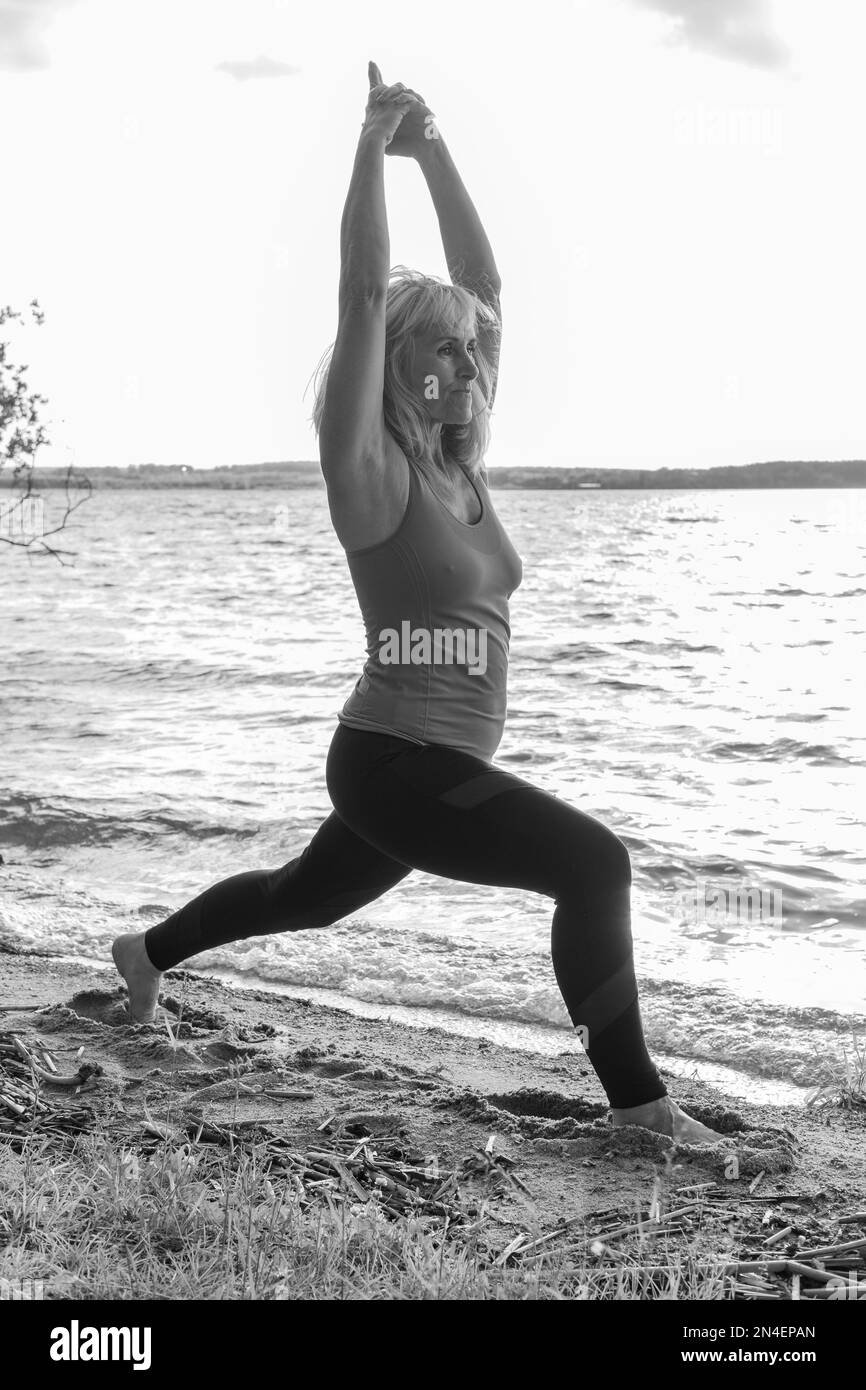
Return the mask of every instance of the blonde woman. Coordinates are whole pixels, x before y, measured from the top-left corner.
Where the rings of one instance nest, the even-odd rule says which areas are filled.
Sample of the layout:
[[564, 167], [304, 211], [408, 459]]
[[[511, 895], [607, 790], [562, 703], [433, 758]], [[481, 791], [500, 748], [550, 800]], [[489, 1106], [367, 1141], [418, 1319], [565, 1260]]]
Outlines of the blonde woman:
[[[539, 893], [554, 900], [551, 943], [553, 967], [566, 1007], [608, 1098], [614, 1125], [639, 1124], [684, 1142], [708, 1142], [719, 1137], [672, 1101], [647, 1051], [641, 1024], [630, 925], [631, 860], [623, 841], [594, 818], [492, 764], [505, 722], [510, 596], [522, 580], [522, 564], [492, 505], [483, 464], [496, 385], [501, 321], [499, 277], [486, 233], [424, 99], [400, 83], [388, 86], [370, 63], [370, 90], [342, 221], [338, 332], [318, 371], [314, 412], [331, 519], [346, 556], [367, 630], [367, 663], [340, 714], [327, 759], [327, 785], [334, 809], [303, 852], [280, 869], [243, 872], [221, 881], [149, 931], [117, 938], [113, 957], [129, 988], [131, 1017], [144, 1021], [154, 1017], [161, 974], [199, 952], [250, 936], [328, 926], [381, 896], [414, 869], [454, 879]], [[426, 181], [439, 221], [451, 284], [402, 269], [392, 272], [384, 187], [385, 154], [415, 158]]]

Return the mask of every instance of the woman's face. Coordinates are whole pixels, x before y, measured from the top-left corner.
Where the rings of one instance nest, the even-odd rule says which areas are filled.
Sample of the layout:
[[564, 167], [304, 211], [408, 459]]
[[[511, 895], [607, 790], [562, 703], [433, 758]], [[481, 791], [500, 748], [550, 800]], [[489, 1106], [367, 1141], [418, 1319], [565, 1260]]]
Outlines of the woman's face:
[[477, 347], [475, 317], [441, 326], [416, 338], [412, 382], [424, 409], [432, 420], [445, 424], [467, 424], [473, 417], [474, 383], [478, 375], [475, 357]]

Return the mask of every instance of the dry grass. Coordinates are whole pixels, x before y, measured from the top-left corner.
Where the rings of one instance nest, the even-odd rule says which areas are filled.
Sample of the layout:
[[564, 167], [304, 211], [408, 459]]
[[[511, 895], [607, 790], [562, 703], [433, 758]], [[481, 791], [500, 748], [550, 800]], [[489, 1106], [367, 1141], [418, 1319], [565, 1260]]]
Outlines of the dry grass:
[[856, 1033], [852, 1033], [852, 1045], [850, 1051], [846, 1048], [841, 1069], [835, 1069], [826, 1082], [818, 1088], [807, 1100], [808, 1105], [831, 1105], [849, 1109], [866, 1106], [866, 1038], [858, 1039]]
[[110, 1133], [97, 1131], [75, 1139], [61, 1158], [52, 1137], [29, 1141], [18, 1155], [8, 1148], [0, 1160], [0, 1278], [42, 1280], [46, 1297], [133, 1299], [460, 1299], [551, 1299], [718, 1298], [724, 1296], [723, 1277], [707, 1270], [707, 1251], [669, 1249], [664, 1235], [651, 1239], [653, 1275], [615, 1266], [601, 1267], [581, 1238], [564, 1247], [501, 1259], [508, 1240], [483, 1199], [473, 1219], [453, 1225], [446, 1219], [387, 1214], [376, 1200], [355, 1204], [325, 1191], [316, 1204], [302, 1200], [288, 1175], [275, 1176], [263, 1145], [224, 1151], [162, 1143], [148, 1155], [118, 1144]]
[[[828, 1296], [826, 1271], [809, 1284], [809, 1273], [736, 1264], [770, 1243], [759, 1213], [729, 1212], [726, 1194], [696, 1193], [689, 1200], [671, 1191], [670, 1168], [659, 1167], [643, 1211], [635, 1211], [625, 1223], [592, 1230], [567, 1222], [552, 1232], [503, 1222], [496, 1214], [495, 1192], [515, 1179], [503, 1164], [477, 1150], [435, 1182], [396, 1148], [326, 1129], [303, 1155], [249, 1124], [191, 1125], [181, 1098], [171, 1093], [145, 1124], [83, 1106], [84, 1094], [64, 1093], [35, 1073], [18, 1045], [3, 1054], [17, 1096], [0, 1132], [0, 1280], [42, 1280], [45, 1298], [103, 1299], [408, 1300], [702, 1300], [800, 1297], [800, 1279], [806, 1296]], [[855, 1046], [855, 1062], [815, 1099], [824, 1104], [863, 1104], [864, 1048]], [[815, 1244], [861, 1234], [838, 1224], [815, 1229]], [[837, 1246], [837, 1269], [864, 1268], [861, 1254]], [[89, 1124], [65, 1125], [63, 1116], [88, 1114]], [[778, 1243], [762, 1257], [786, 1253]], [[865, 1224], [866, 1212], [847, 1220]]]

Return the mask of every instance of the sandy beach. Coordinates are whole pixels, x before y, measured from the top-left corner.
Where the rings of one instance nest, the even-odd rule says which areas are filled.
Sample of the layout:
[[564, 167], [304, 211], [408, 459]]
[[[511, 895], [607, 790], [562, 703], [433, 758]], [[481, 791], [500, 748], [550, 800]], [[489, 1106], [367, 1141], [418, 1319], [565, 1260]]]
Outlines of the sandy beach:
[[[564, 1229], [580, 1240], [686, 1207], [683, 1217], [663, 1231], [665, 1256], [698, 1249], [710, 1268], [753, 1257], [771, 1234], [791, 1230], [775, 1244], [772, 1254], [786, 1256], [839, 1235], [837, 1216], [866, 1208], [866, 1109], [856, 1104], [789, 1109], [736, 1103], [703, 1083], [665, 1076], [672, 1095], [693, 1115], [726, 1135], [725, 1143], [712, 1147], [682, 1147], [640, 1128], [612, 1130], [603, 1093], [579, 1045], [555, 1057], [519, 1053], [485, 1041], [378, 1020], [262, 991], [232, 989], [194, 972], [178, 970], [165, 979], [164, 1017], [155, 1026], [131, 1026], [126, 1020], [123, 988], [115, 973], [85, 967], [3, 942], [0, 1030], [13, 1030], [26, 1046], [47, 1049], [62, 1070], [84, 1064], [89, 1076], [73, 1097], [131, 1148], [163, 1129], [165, 1138], [214, 1132], [268, 1136], [294, 1152], [322, 1151], [349, 1137], [375, 1143], [397, 1138], [431, 1174], [461, 1174], [460, 1192], [481, 1202], [491, 1256], [545, 1235], [552, 1249]], [[865, 1232], [848, 1226], [842, 1232], [849, 1240]], [[599, 1249], [599, 1263], [619, 1257]]]

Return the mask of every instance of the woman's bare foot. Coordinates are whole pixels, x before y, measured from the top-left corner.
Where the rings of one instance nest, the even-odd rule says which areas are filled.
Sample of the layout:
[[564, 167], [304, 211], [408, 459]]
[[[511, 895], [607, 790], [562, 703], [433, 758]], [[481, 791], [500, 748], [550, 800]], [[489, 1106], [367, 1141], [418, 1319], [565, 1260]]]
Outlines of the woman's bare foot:
[[690, 1144], [715, 1143], [727, 1137], [689, 1117], [670, 1097], [666, 1096], [643, 1105], [626, 1109], [611, 1109], [613, 1127], [623, 1127], [627, 1125], [638, 1125], [668, 1136], [678, 1143]]
[[150, 962], [144, 947], [144, 932], [120, 935], [112, 944], [112, 954], [115, 965], [126, 982], [129, 998], [129, 1013], [132, 1021], [140, 1023], [154, 1022], [162, 974]]

